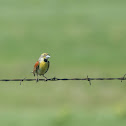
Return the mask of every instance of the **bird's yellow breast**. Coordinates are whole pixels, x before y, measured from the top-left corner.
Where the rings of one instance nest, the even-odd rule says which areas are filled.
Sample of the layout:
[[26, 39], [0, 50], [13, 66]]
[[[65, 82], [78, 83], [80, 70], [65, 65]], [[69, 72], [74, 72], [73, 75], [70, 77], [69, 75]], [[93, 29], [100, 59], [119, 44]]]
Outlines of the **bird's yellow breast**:
[[42, 61], [39, 65], [39, 72], [38, 70], [39, 75], [44, 75], [48, 68], [48, 62], [46, 62]]

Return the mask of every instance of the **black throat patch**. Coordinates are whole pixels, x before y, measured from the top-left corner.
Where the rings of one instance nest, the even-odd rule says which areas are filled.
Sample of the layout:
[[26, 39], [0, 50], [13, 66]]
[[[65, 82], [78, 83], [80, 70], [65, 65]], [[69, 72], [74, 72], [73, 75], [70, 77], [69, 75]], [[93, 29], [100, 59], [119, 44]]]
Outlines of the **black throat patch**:
[[44, 62], [47, 62], [47, 59], [44, 59]]

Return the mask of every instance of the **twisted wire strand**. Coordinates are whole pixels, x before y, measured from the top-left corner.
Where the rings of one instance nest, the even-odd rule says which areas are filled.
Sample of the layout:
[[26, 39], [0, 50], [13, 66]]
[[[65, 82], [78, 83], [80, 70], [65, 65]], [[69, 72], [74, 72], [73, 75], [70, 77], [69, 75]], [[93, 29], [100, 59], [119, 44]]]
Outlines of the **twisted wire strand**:
[[[90, 86], [91, 84], [91, 80], [121, 80], [122, 83], [122, 80], [126, 80], [125, 75], [126, 77], [126, 73], [123, 77], [117, 78], [89, 78], [87, 75], [87, 78], [55, 78], [57, 77], [47, 79], [47, 81], [58, 81], [63, 80], [61, 81], [75, 80], [84, 80], [89, 81]], [[26, 81], [36, 81], [36, 79], [29, 79], [23, 78], [25, 79], [0, 79], [0, 81], [6, 81], [4, 82], [11, 81], [20, 81], [20, 83], [21, 85], [21, 82]], [[45, 79], [39, 79], [39, 81], [45, 81]]]
[[[66, 80], [85, 80], [89, 81], [94, 80], [126, 80], [126, 78], [121, 77], [123, 78], [69, 78], [71, 79], [67, 78], [54, 78], [56, 77], [48, 79], [46, 80], [49, 81], [57, 81], [61, 80], [65, 81]], [[0, 81], [34, 81], [37, 79], [1, 79]], [[39, 81], [45, 81], [45, 79], [39, 79]]]

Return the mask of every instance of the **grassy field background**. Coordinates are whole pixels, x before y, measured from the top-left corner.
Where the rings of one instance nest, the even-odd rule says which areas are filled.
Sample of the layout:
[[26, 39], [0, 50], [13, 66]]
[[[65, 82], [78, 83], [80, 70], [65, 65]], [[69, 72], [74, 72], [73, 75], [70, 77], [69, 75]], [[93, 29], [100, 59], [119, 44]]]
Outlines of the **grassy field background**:
[[[82, 0], [30, 0], [32, 1], [24, 0], [0, 0], [0, 75], [0, 79], [7, 78], [34, 78], [31, 72], [34, 64], [38, 59], [41, 53], [48, 52], [51, 56], [50, 60], [51, 64], [48, 73], [45, 75], [49, 78], [54, 77], [63, 78], [71, 78], [78, 77], [82, 78], [87, 76], [92, 77], [122, 77], [126, 72], [126, 60], [125, 56], [126, 44], [126, 18], [125, 14], [126, 10], [126, 2], [123, 0], [88, 0], [90, 1]], [[126, 82], [121, 83], [120, 81], [92, 81], [92, 85], [91, 87], [87, 81], [59, 81], [55, 82], [23, 82], [21, 86], [18, 82], [0, 82], [0, 125], [3, 126], [60, 126], [84, 126], [82, 125], [91, 126], [106, 126], [111, 125], [118, 126], [125, 126], [126, 122], [126, 86]]]

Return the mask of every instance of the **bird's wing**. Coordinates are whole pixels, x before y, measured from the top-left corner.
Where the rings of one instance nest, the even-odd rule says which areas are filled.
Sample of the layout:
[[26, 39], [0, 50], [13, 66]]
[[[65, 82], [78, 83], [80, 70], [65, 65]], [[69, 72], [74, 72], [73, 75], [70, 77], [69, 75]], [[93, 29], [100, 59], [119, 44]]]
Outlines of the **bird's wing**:
[[48, 66], [47, 69], [45, 73], [48, 71], [50, 64], [49, 60], [48, 62]]
[[39, 68], [39, 61], [37, 61], [34, 66], [33, 71], [34, 77], [35, 75], [35, 74]]

